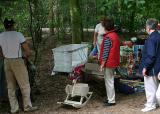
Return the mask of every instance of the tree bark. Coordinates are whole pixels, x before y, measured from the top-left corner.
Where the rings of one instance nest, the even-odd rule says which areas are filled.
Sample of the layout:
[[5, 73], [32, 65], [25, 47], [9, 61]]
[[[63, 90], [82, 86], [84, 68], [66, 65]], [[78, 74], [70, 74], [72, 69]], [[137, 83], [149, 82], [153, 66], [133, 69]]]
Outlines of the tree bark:
[[3, 22], [2, 19], [2, 8], [0, 8], [0, 21]]
[[70, 12], [72, 27], [71, 26], [72, 32], [72, 43], [81, 43], [81, 42], [83, 39], [83, 32], [82, 21], [80, 8], [79, 4], [79, 0], [70, 0]]

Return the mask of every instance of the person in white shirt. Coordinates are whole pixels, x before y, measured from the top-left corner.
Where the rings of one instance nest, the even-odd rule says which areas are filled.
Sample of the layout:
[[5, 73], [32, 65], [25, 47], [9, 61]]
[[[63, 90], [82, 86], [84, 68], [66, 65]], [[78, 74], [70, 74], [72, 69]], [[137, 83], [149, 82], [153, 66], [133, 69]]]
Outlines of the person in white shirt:
[[102, 41], [104, 36], [103, 36], [105, 32], [105, 30], [103, 26], [104, 22], [105, 22], [106, 18], [105, 16], [101, 16], [100, 19], [100, 23], [97, 24], [95, 28], [93, 42], [94, 47], [98, 46], [97, 47], [98, 53], [98, 59], [99, 57], [100, 49]]
[[7, 83], [9, 102], [10, 100], [11, 113], [15, 113], [19, 112], [19, 106], [18, 102], [15, 91], [16, 93], [17, 83], [20, 88], [22, 95], [23, 103], [23, 107], [25, 112], [37, 110], [37, 107], [33, 107], [31, 102], [30, 95], [30, 86], [28, 74], [26, 67], [22, 58], [22, 52], [21, 48], [23, 48], [24, 52], [24, 56], [27, 58], [31, 55], [31, 51], [24, 37], [21, 32], [16, 32], [14, 29], [14, 24], [15, 22], [11, 19], [12, 20], [8, 20], [7, 17], [4, 21], [4, 26], [6, 31], [1, 33], [0, 36], [0, 47], [2, 51], [4, 58], [4, 62], [5, 74]]

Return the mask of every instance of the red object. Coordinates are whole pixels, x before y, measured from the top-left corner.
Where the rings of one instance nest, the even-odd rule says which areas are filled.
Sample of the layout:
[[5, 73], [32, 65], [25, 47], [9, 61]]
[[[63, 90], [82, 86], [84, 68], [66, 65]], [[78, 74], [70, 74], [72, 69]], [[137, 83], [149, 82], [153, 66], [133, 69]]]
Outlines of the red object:
[[133, 74], [133, 70], [135, 66], [134, 57], [133, 52], [131, 52], [130, 54], [129, 52], [128, 58], [128, 62], [127, 69], [128, 75], [132, 75]]
[[159, 31], [160, 29], [160, 24], [159, 22], [157, 29], [158, 28]]
[[122, 42], [123, 46], [127, 46], [131, 48], [132, 48], [133, 44], [131, 41], [124, 41]]
[[69, 79], [71, 80], [79, 78], [80, 81], [82, 77], [82, 69], [84, 66], [85, 65], [81, 65], [76, 67], [75, 67], [72, 73], [69, 74]]
[[102, 62], [102, 56], [104, 48], [104, 40], [105, 38], [109, 38], [111, 40], [112, 44], [111, 48], [110, 49], [109, 55], [104, 67], [113, 68], [115, 68], [119, 66], [120, 62], [120, 43], [117, 33], [113, 31], [109, 31], [111, 32], [107, 32], [104, 36], [101, 47], [100, 54], [100, 65]]
[[82, 71], [81, 69], [85, 66], [84, 65], [80, 65], [80, 66], [75, 67], [74, 72], [75, 74], [80, 75], [81, 75]]

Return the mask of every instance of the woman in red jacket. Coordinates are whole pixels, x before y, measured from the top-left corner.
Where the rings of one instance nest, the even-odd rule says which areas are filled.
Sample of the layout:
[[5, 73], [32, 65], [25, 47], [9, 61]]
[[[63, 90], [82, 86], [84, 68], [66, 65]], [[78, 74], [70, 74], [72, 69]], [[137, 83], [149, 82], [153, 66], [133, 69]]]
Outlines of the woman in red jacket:
[[104, 38], [101, 45], [100, 56], [100, 71], [104, 70], [104, 75], [106, 90], [107, 94], [107, 98], [109, 98], [105, 101], [105, 105], [110, 106], [114, 105], [116, 104], [115, 100], [115, 96], [114, 81], [114, 69], [119, 66], [120, 62], [120, 42], [117, 33], [116, 33], [114, 28], [114, 24], [113, 20], [109, 19], [107, 19], [104, 25], [105, 30], [106, 32], [104, 36]]

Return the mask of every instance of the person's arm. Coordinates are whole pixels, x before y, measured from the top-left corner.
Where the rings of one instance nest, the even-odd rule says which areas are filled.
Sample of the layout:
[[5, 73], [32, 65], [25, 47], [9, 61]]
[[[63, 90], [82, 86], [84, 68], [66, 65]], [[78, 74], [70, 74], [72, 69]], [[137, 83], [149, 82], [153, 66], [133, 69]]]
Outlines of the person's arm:
[[158, 78], [160, 81], [160, 71], [158, 74]]
[[97, 39], [98, 33], [97, 32], [94, 32], [93, 44], [95, 48], [96, 46]]
[[156, 59], [156, 50], [157, 46], [155, 41], [152, 39], [154, 38], [150, 39], [152, 38], [148, 39], [146, 46], [147, 46], [147, 52], [146, 50], [147, 55], [145, 60], [144, 63], [144, 67], [142, 73], [143, 76], [147, 76], [149, 74], [147, 73], [148, 71], [152, 66], [152, 63], [153, 65]]
[[27, 42], [26, 41], [21, 44], [21, 45], [24, 50], [24, 57], [28, 58], [29, 57], [31, 56], [32, 52], [29, 47]]
[[18, 33], [19, 41], [21, 45], [21, 47], [22, 47], [24, 51], [24, 55], [23, 56], [27, 58], [31, 56], [31, 51], [27, 42], [22, 33]]
[[155, 41], [152, 40], [154, 39], [149, 39], [149, 41], [147, 43], [147, 53], [146, 51], [147, 55], [146, 58], [144, 62], [144, 65], [146, 69], [150, 69], [151, 65], [155, 62], [156, 58], [156, 50], [157, 46]]
[[1, 47], [2, 43], [1, 45], [2, 41], [0, 41], [0, 57], [4, 57], [3, 52]]
[[3, 54], [1, 46], [0, 49], [0, 57], [3, 57]]
[[104, 45], [104, 49], [102, 55], [102, 62], [100, 67], [100, 71], [102, 71], [106, 62], [108, 58], [111, 45], [111, 42], [109, 38], [105, 38], [104, 40], [104, 44], [102, 45]]
[[95, 48], [96, 46], [97, 39], [99, 28], [99, 24], [97, 24], [94, 31], [93, 44]]

